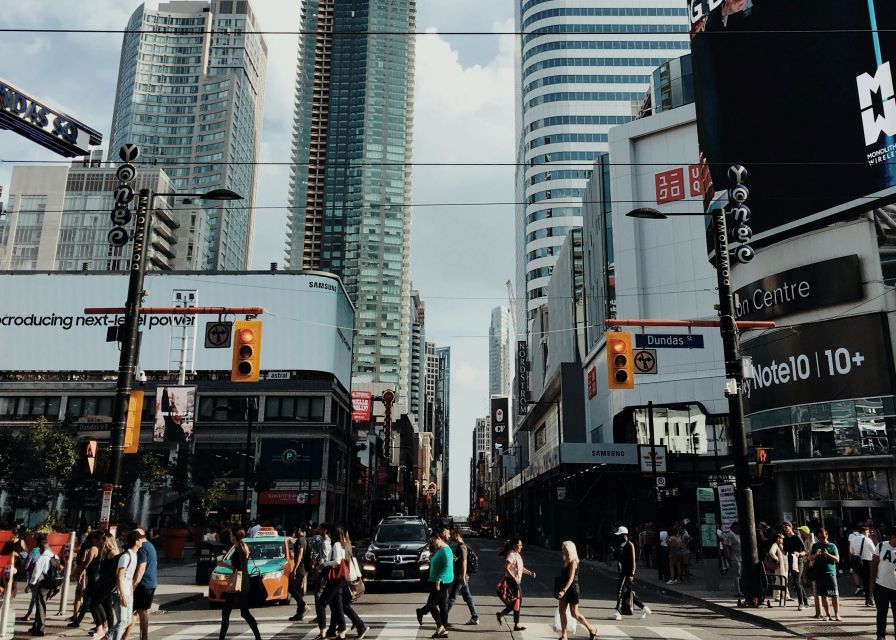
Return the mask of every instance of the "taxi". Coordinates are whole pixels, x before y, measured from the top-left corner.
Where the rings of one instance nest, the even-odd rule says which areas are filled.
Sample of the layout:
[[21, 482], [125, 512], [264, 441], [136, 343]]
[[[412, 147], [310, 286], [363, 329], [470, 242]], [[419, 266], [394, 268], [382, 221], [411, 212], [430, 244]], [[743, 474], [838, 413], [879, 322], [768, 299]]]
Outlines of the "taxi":
[[[247, 574], [252, 585], [251, 600], [253, 605], [270, 603], [287, 604], [289, 600], [288, 585], [294, 566], [291, 538], [280, 536], [274, 528], [262, 528], [256, 536], [243, 539], [249, 549], [248, 570]], [[223, 604], [228, 579], [233, 570], [230, 560], [235, 550], [231, 548], [212, 573], [209, 581], [208, 600], [210, 605]], [[257, 589], [260, 580], [262, 590]]]

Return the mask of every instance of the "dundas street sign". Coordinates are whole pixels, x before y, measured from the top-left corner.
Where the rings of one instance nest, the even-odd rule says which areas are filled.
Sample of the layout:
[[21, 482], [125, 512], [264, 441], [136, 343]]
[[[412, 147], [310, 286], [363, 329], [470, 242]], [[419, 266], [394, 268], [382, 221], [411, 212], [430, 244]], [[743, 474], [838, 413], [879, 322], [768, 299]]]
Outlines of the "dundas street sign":
[[77, 157], [89, 154], [91, 145], [100, 145], [103, 139], [102, 134], [64, 113], [49, 107], [0, 78], [0, 129], [11, 130], [56, 153], [65, 157]]

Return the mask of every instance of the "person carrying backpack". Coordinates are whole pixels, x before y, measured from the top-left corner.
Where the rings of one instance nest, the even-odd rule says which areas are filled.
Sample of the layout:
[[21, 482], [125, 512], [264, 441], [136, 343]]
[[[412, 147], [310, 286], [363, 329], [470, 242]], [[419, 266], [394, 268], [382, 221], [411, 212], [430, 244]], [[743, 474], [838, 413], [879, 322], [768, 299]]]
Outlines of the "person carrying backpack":
[[58, 588], [58, 580], [61, 575], [59, 559], [50, 548], [47, 538], [41, 538], [38, 543], [39, 555], [33, 565], [26, 590], [31, 592], [33, 605], [35, 612], [35, 620], [33, 625], [29, 630], [29, 634], [33, 636], [45, 636], [43, 629], [46, 618], [46, 609], [48, 596], [53, 589]]
[[469, 574], [478, 572], [478, 559], [475, 554], [464, 542], [460, 526], [455, 526], [451, 533], [451, 540], [455, 543], [454, 552], [454, 581], [450, 588], [447, 605], [447, 609], [449, 613], [456, 600], [459, 591], [468, 607], [471, 617], [466, 624], [471, 625], [479, 625], [479, 618], [471, 592], [469, 588], [468, 579]]

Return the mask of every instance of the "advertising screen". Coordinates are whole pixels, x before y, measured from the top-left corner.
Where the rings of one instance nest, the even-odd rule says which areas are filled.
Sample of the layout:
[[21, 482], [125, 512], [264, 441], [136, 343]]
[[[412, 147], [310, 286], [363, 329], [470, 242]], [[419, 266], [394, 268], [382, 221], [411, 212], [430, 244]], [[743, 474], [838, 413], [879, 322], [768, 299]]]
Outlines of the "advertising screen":
[[153, 442], [185, 442], [192, 439], [194, 423], [196, 394], [196, 386], [163, 386], [156, 389], [156, 415], [154, 423]]
[[[171, 307], [175, 290], [195, 290], [201, 307], [263, 307], [266, 312], [258, 317], [265, 327], [260, 359], [262, 373], [307, 370], [333, 373], [346, 389], [350, 389], [354, 310], [338, 279], [327, 274], [267, 273], [228, 274], [152, 273], [146, 275], [144, 307]], [[85, 315], [85, 307], [123, 308], [128, 286], [127, 274], [35, 273], [0, 274], [0, 371], [24, 372], [41, 371], [117, 371], [120, 351], [117, 342], [106, 342], [107, 331], [123, 322], [123, 313]], [[171, 351], [186, 329], [191, 335], [196, 330], [195, 370], [201, 371], [231, 371], [232, 348], [203, 348], [206, 322], [218, 323], [219, 315], [142, 315], [141, 319], [140, 368], [146, 371], [177, 371], [180, 353]]]
[[793, 235], [809, 224], [873, 207], [896, 199], [896, 112], [892, 66], [896, 64], [896, 4], [888, 0], [689, 0], [697, 113], [702, 158], [709, 166], [716, 193], [729, 188], [728, 167], [736, 163], [748, 168], [749, 205], [753, 214], [749, 224], [759, 245], [776, 236]]
[[492, 397], [490, 400], [490, 409], [492, 440], [492, 445], [495, 450], [506, 451], [509, 445], [509, 398], [505, 396], [500, 397]]

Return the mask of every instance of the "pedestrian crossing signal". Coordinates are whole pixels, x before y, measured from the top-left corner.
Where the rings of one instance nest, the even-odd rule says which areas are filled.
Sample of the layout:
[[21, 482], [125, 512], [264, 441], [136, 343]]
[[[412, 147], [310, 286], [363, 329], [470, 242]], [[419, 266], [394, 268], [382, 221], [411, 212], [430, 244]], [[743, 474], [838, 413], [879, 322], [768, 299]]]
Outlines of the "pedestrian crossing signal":
[[627, 332], [608, 332], [606, 336], [608, 372], [608, 388], [612, 390], [631, 390], [635, 387], [632, 336]]
[[85, 454], [88, 475], [93, 475], [95, 471], [98, 445], [98, 441], [94, 440], [90, 440], [86, 443]]
[[234, 339], [231, 382], [255, 382], [259, 380], [262, 330], [262, 322], [255, 320], [247, 320], [234, 322]]

